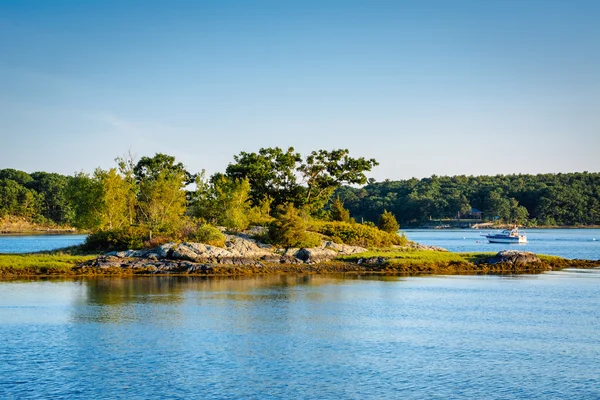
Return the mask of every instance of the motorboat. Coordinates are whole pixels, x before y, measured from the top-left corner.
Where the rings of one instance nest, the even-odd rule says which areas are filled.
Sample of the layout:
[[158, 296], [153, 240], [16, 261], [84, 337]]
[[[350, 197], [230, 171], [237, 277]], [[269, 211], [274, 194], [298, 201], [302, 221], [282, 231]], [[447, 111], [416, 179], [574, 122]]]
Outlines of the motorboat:
[[514, 243], [527, 243], [527, 238], [525, 232], [521, 232], [516, 228], [504, 230], [499, 233], [491, 234], [484, 235], [490, 243], [509, 243], [507, 244]]

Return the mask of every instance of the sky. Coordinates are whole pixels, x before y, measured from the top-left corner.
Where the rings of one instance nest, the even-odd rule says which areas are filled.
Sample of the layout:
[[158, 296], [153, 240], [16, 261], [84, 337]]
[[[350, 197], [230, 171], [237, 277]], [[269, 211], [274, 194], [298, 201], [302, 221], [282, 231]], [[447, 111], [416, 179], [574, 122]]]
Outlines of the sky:
[[374, 158], [381, 164], [367, 175], [379, 181], [446, 175], [480, 175], [600, 171], [600, 0], [500, 0], [290, 1], [77, 0], [0, 0], [0, 168], [68, 174], [115, 166], [114, 159], [130, 153], [138, 157], [164, 153], [174, 156], [192, 172], [220, 172], [242, 151], [254, 152], [263, 147], [293, 147], [305, 156], [313, 150], [347, 148], [354, 157]]

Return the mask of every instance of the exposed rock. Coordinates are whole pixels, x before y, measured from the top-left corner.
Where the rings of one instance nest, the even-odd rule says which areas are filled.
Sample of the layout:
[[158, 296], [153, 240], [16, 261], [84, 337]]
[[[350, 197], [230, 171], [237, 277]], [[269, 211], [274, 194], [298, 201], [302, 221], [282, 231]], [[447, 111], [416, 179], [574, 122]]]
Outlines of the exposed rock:
[[169, 258], [193, 261], [213, 259], [223, 257], [227, 257], [229, 258], [234, 257], [234, 254], [227, 250], [219, 247], [207, 245], [200, 243], [187, 242], [176, 245], [172, 248], [172, 252]]
[[386, 262], [386, 259], [383, 257], [371, 257], [369, 258], [362, 258], [357, 261], [357, 264], [378, 265], [380, 265]]
[[159, 257], [163, 258], [167, 258], [172, 254], [172, 250], [176, 245], [176, 243], [171, 242], [162, 245], [157, 248], [156, 251]]
[[437, 246], [432, 246], [424, 245], [417, 243], [412, 242], [409, 247], [418, 250], [428, 250], [433, 251], [448, 252], [448, 250], [444, 248]]
[[338, 256], [338, 252], [330, 249], [324, 248], [302, 248], [294, 253], [294, 257], [303, 261], [306, 263], [314, 263], [326, 261], [330, 260]]
[[322, 244], [321, 248], [335, 251], [339, 254], [343, 254], [343, 255], [360, 253], [368, 251], [367, 249], [359, 246], [353, 246], [344, 244], [340, 244], [329, 241], [327, 241]]
[[521, 265], [537, 262], [542, 262], [534, 253], [515, 250], [505, 250], [498, 252], [495, 256], [487, 258], [484, 262], [492, 265], [502, 263]]
[[234, 256], [255, 258], [272, 254], [273, 250], [273, 246], [261, 243], [244, 235], [245, 236], [240, 236], [226, 235], [226, 240], [225, 245], [227, 250]]

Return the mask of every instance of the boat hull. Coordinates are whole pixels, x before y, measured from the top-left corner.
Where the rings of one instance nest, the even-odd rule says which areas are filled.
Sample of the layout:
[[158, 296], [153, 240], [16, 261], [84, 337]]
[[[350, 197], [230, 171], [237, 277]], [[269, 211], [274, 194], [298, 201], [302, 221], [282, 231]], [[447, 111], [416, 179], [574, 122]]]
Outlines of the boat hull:
[[524, 237], [502, 237], [486, 236], [486, 237], [490, 243], [515, 244], [523, 243], [527, 243], [527, 239]]

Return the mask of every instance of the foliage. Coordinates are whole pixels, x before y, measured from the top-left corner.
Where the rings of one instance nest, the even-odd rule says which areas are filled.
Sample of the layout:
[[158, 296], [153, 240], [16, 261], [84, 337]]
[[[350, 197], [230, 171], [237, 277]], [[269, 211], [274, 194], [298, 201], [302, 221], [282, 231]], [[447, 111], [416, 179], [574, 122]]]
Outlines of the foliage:
[[330, 208], [330, 216], [331, 220], [335, 221], [346, 222], [351, 222], [350, 213], [344, 206], [338, 195], [333, 201]]
[[[234, 157], [235, 163], [229, 165], [226, 170], [226, 175], [234, 180], [243, 179], [248, 179], [251, 188], [250, 197], [253, 205], [256, 206], [266, 199], [272, 199], [274, 207], [284, 204], [290, 203], [299, 208], [305, 208], [314, 214], [323, 208], [330, 198], [336, 188], [343, 184], [365, 184], [367, 179], [363, 172], [371, 170], [377, 163], [374, 159], [354, 158], [350, 157], [347, 149], [328, 151], [324, 150], [314, 151], [302, 162], [302, 156], [291, 147], [285, 152], [276, 146], [275, 148], [261, 148], [258, 153], [249, 153], [243, 152]], [[297, 176], [301, 176], [301, 182], [297, 181]]]
[[116, 250], [139, 249], [145, 247], [144, 243], [150, 239], [150, 233], [148, 229], [141, 227], [127, 227], [127, 228], [99, 231], [93, 233], [87, 236], [82, 248], [85, 250], [93, 251], [104, 250]]
[[100, 181], [91, 177], [87, 174], [80, 172], [70, 179], [66, 191], [66, 196], [70, 204], [73, 214], [71, 218], [71, 223], [76, 227], [80, 229], [97, 229], [101, 227], [102, 223], [102, 185]]
[[468, 218], [471, 207], [484, 211], [484, 220], [510, 223], [552, 225], [600, 225], [600, 173], [583, 172], [563, 174], [472, 176], [433, 176], [419, 180], [414, 178], [400, 181], [371, 182], [363, 188], [356, 188], [345, 186], [337, 189], [336, 193], [354, 218], [377, 222], [380, 214], [385, 210], [391, 211], [402, 225], [420, 224], [430, 219]]
[[258, 203], [258, 205], [251, 207], [248, 213], [248, 219], [250, 225], [258, 226], [262, 226], [264, 227], [270, 224], [275, 219], [270, 215], [272, 200], [273, 199], [267, 198]]
[[167, 233], [174, 232], [180, 228], [187, 208], [186, 192], [182, 190], [185, 180], [185, 175], [183, 172], [164, 169], [154, 175], [150, 178], [141, 180], [139, 184], [138, 204], [139, 214], [138, 219], [141, 225], [148, 227], [151, 233]]
[[320, 244], [321, 240], [315, 233], [307, 232], [307, 224], [304, 218], [300, 215], [300, 211], [293, 206], [295, 205], [291, 204], [282, 205], [277, 208], [277, 213], [274, 221], [270, 224], [268, 234], [271, 242], [286, 248], [297, 247], [314, 247]]
[[225, 247], [225, 235], [217, 228], [209, 224], [203, 224], [193, 232], [188, 235], [187, 239], [191, 241], [207, 244], [219, 247]]
[[377, 228], [362, 224], [332, 221], [333, 222], [316, 221], [311, 225], [310, 229], [314, 231], [333, 238], [340, 238], [345, 244], [367, 247], [386, 247], [394, 245], [404, 245], [408, 243], [407, 238], [403, 235], [393, 234], [382, 231]]
[[394, 233], [398, 231], [400, 227], [395, 217], [390, 211], [384, 210], [384, 212], [380, 215], [379, 219], [378, 224], [379, 229], [385, 232], [390, 233]]
[[[181, 182], [183, 187], [186, 185], [194, 182], [195, 177], [186, 170], [185, 166], [181, 163], [175, 163], [175, 157], [160, 153], [156, 153], [154, 157], [142, 157], [132, 169], [133, 174], [138, 181], [139, 182], [146, 180], [156, 180], [167, 175], [178, 176], [182, 178]], [[118, 161], [123, 162], [124, 160], [118, 158]]]
[[305, 199], [303, 204], [308, 207], [313, 211], [320, 209], [330, 198], [336, 188], [343, 184], [363, 184], [368, 182], [364, 172], [369, 171], [378, 164], [375, 159], [355, 158], [349, 157], [349, 151], [346, 149], [339, 149], [330, 151], [322, 150], [312, 152], [307, 156], [305, 161], [298, 169], [302, 176], [304, 182], [307, 186]]
[[227, 165], [226, 175], [233, 180], [247, 179], [250, 184], [252, 205], [257, 206], [267, 199], [275, 200], [275, 205], [280, 205], [289, 202], [295, 202], [300, 188], [297, 183], [295, 174], [296, 166], [301, 160], [301, 156], [291, 147], [284, 151], [278, 147], [272, 148], [262, 148], [256, 153], [242, 152], [234, 157], [235, 163]]
[[216, 174], [211, 178], [211, 182], [203, 182], [201, 178], [197, 179], [197, 189], [192, 198], [191, 214], [195, 217], [203, 219], [213, 224], [223, 226], [234, 230], [241, 231], [247, 228], [250, 222], [250, 212], [251, 208], [249, 199], [250, 191], [250, 185], [248, 179], [237, 180], [233, 180], [221, 174]]

